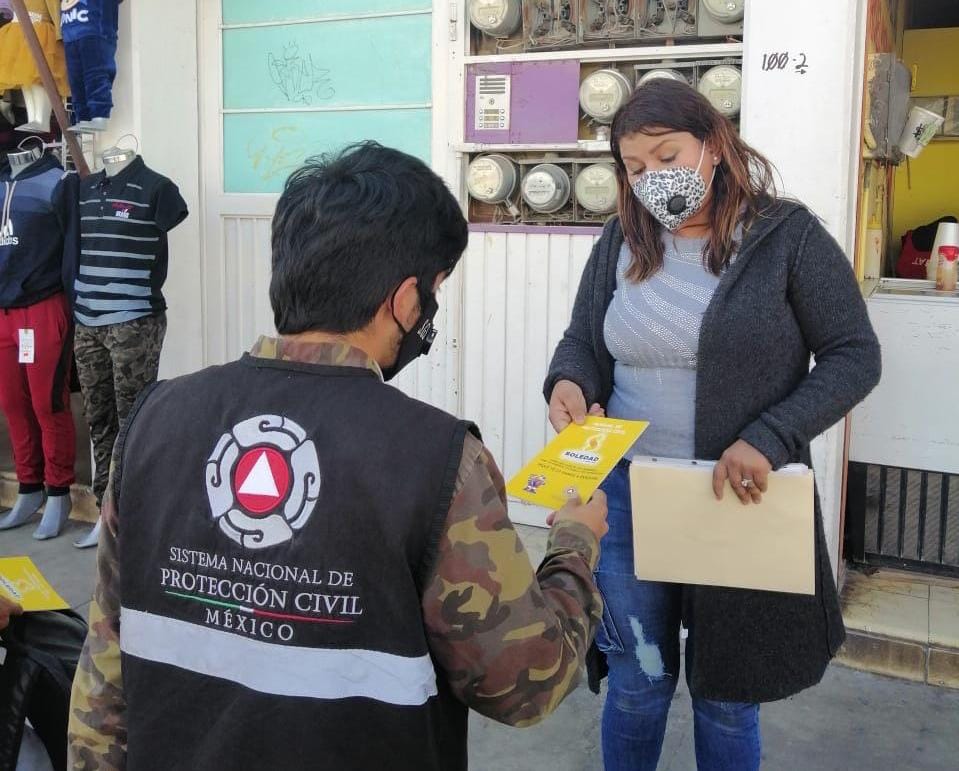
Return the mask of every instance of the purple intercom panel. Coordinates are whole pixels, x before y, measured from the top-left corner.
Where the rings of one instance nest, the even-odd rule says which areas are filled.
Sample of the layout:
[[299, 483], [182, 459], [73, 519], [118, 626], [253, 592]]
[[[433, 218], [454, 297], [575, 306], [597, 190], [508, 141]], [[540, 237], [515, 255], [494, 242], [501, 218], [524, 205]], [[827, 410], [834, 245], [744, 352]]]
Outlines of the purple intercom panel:
[[467, 69], [465, 130], [466, 141], [489, 144], [556, 144], [576, 142], [578, 137], [579, 107], [579, 63], [575, 61], [553, 61], [555, 62], [503, 63], [470, 65]]

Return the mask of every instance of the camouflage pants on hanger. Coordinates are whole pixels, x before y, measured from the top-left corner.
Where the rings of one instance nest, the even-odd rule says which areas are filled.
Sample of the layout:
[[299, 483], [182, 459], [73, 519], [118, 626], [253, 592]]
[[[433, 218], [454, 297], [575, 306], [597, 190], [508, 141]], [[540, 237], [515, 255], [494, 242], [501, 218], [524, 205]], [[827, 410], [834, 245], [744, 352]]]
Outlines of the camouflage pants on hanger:
[[98, 507], [101, 503], [108, 481], [112, 451], [120, 426], [127, 416], [141, 390], [156, 380], [161, 350], [166, 330], [166, 315], [162, 313], [123, 323], [94, 327], [77, 324], [75, 335], [75, 355], [86, 415], [94, 449], [95, 470], [93, 488]]

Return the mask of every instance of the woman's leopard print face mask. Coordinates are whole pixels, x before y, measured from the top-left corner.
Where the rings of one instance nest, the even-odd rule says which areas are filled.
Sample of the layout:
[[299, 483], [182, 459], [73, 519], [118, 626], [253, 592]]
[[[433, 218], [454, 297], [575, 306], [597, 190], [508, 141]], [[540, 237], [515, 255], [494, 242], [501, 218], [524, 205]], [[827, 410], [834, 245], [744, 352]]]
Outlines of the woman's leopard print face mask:
[[696, 168], [682, 166], [653, 171], [645, 171], [632, 185], [633, 192], [640, 203], [646, 209], [669, 231], [675, 231], [699, 211], [705, 200], [709, 188], [715, 175], [715, 169], [708, 185], [699, 172], [705, 153], [706, 148], [704, 143], [701, 156]]

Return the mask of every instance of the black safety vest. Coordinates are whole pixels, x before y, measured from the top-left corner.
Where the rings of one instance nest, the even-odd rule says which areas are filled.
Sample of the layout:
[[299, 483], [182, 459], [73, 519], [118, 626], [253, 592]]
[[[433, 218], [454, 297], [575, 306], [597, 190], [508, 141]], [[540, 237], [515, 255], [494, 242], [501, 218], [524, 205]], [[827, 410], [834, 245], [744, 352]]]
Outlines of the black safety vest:
[[129, 770], [219, 769], [466, 769], [467, 712], [434, 668], [422, 620], [421, 595], [430, 575], [454, 488], [468, 424], [401, 394], [366, 369], [304, 364], [248, 357], [162, 384], [142, 398], [120, 440], [118, 474], [122, 674], [127, 705]]

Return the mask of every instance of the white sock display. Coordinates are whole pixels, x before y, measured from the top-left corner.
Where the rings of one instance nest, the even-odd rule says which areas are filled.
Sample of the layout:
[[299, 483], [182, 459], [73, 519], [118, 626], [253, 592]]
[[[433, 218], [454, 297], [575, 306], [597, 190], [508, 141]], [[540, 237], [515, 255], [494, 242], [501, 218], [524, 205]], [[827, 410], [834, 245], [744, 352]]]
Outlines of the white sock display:
[[94, 526], [87, 534], [77, 541], [74, 544], [76, 548], [83, 549], [95, 547], [98, 545], [99, 536], [101, 525], [101, 520], [99, 517]]
[[27, 523], [38, 511], [43, 504], [44, 499], [44, 495], [43, 491], [38, 491], [33, 493], [19, 494], [15, 503], [11, 511], [0, 522], [0, 530], [5, 530], [15, 528]]
[[47, 497], [43, 515], [40, 525], [32, 536], [38, 540], [44, 540], [56, 537], [60, 532], [69, 515], [72, 508], [72, 500], [70, 494]]
[[52, 109], [51, 103], [42, 85], [32, 85], [22, 89], [28, 118], [27, 123], [17, 127], [17, 130], [22, 131], [45, 133], [50, 130], [50, 117]]

